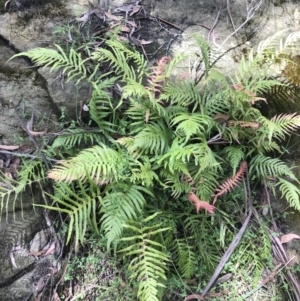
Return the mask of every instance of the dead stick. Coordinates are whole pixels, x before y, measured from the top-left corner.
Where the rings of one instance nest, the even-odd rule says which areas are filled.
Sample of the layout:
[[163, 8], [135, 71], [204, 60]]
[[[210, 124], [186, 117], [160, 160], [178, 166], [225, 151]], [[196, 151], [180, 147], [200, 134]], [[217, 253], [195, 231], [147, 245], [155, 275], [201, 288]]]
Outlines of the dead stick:
[[204, 296], [207, 294], [214, 285], [222, 270], [232, 254], [238, 245], [241, 240], [250, 220], [253, 211], [251, 207], [250, 210], [241, 228], [237, 234], [227, 250], [224, 254], [211, 279], [204, 289], [201, 295]]
[[[12, 156], [21, 157], [25, 157], [35, 159], [39, 158], [39, 156], [37, 156], [29, 154], [25, 154], [13, 152], [10, 151], [0, 150], [0, 153], [5, 154], [14, 155]], [[57, 163], [61, 160], [52, 159], [47, 157], [46, 157], [45, 156], [46, 160], [51, 161]]]
[[[19, 114], [16, 108], [16, 106], [12, 107], [14, 108], [15, 115], [17, 118], [21, 126], [27, 134], [29, 138], [33, 143], [36, 148], [36, 150], [40, 153], [41, 157], [45, 164], [48, 169], [50, 169], [49, 165], [44, 154], [41, 152], [40, 148], [32, 134], [30, 133], [25, 124], [23, 120]], [[11, 102], [12, 104], [12, 101]]]
[[159, 17], [155, 17], [158, 19], [162, 22], [179, 30], [182, 31], [182, 29], [174, 24], [170, 22]]
[[248, 206], [249, 211], [248, 214], [245, 219], [241, 228], [238, 233], [233, 240], [227, 250], [222, 257], [220, 262], [215, 271], [209, 282], [204, 289], [201, 295], [204, 297], [211, 289], [216, 283], [217, 280], [222, 270], [232, 254], [238, 245], [242, 238], [246, 230], [253, 212], [251, 193], [248, 172], [246, 171], [246, 182], [244, 185], [245, 195], [247, 202], [249, 203], [245, 205]]

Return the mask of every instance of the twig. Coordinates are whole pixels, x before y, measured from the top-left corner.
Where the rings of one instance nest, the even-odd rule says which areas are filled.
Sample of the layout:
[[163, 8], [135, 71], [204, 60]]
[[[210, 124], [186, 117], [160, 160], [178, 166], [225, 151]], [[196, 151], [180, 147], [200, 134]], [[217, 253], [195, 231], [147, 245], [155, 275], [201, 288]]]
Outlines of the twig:
[[[257, 10], [258, 10], [262, 3], [262, 0], [258, 3], [258, 4], [253, 7], [248, 11], [247, 11], [247, 15], [246, 20], [227, 37], [219, 47], [218, 50], [220, 50], [227, 41], [234, 35], [246, 24], [251, 20], [254, 15]], [[248, 10], [248, 8], [246, 9]]]
[[278, 230], [276, 223], [274, 221], [273, 213], [271, 204], [270, 199], [269, 192], [266, 180], [264, 180], [264, 187], [265, 195], [267, 199], [269, 209], [271, 220], [272, 222], [273, 220], [273, 227], [275, 231], [279, 231]]
[[232, 17], [230, 9], [230, 5], [229, 0], [227, 0], [227, 10], [229, 17], [230, 20], [233, 28], [234, 30], [235, 32], [236, 30]]
[[245, 298], [245, 300], [252, 295], [266, 284], [270, 281], [274, 279], [275, 277], [293, 258], [283, 266], [281, 263], [276, 266], [273, 270], [270, 275], [266, 277], [267, 278], [263, 280], [262, 283], [250, 291], [248, 292], [244, 295], [242, 297], [243, 301]]
[[208, 39], [209, 41], [209, 37], [212, 36], [213, 38], [214, 45], [217, 47], [219, 47], [219, 46], [216, 42], [216, 38], [214, 34], [213, 36], [213, 32], [219, 21], [219, 18], [221, 10], [219, 9], [216, 17], [214, 23], [210, 29], [208, 35]]
[[155, 18], [160, 20], [162, 22], [177, 29], [181, 31], [183, 31], [183, 29], [172, 23], [159, 17], [155, 17]]
[[242, 238], [244, 234], [249, 222], [253, 212], [251, 208], [248, 214], [248, 215], [244, 221], [242, 226], [238, 233], [222, 257], [220, 262], [215, 271], [209, 282], [204, 289], [201, 295], [204, 296], [209, 292], [214, 285], [217, 279], [223, 268], [238, 245]]
[[[22, 119], [19, 114], [16, 108], [16, 106], [13, 106], [15, 114], [15, 115], [17, 118], [24, 131], [26, 132], [29, 138], [33, 143], [36, 148], [36, 150], [40, 153], [41, 157], [45, 164], [48, 169], [50, 169], [49, 165], [45, 156], [41, 151], [39, 146], [36, 141], [34, 137], [27, 128], [27, 127]], [[12, 104], [12, 101], [11, 102]], [[32, 117], [33, 119], [33, 116]]]
[[[233, 50], [245, 44], [245, 42], [242, 42], [240, 43], [235, 46], [231, 47], [224, 52], [216, 58], [210, 66], [211, 69], [223, 56], [224, 56], [229, 52], [232, 50]], [[197, 79], [196, 77], [195, 82], [196, 85], [201, 81], [205, 74], [205, 72], [202, 72], [201, 76]]]
[[226, 122], [224, 122], [222, 126], [222, 129], [220, 133], [219, 133], [215, 136], [210, 139], [207, 143], [207, 144], [211, 144], [217, 142], [215, 141], [221, 140], [224, 132], [225, 132], [226, 126]]
[[[40, 157], [35, 155], [25, 154], [13, 152], [10, 151], [0, 150], [0, 153], [5, 154], [14, 155], [12, 156], [20, 157], [24, 157], [36, 159], [40, 159]], [[44, 159], [48, 160], [46, 161], [51, 161], [55, 163], [57, 163], [61, 161], [59, 160], [58, 160], [50, 158], [44, 156]]]
[[209, 282], [206, 286], [201, 294], [204, 297], [211, 289], [215, 284], [219, 275], [221, 272], [223, 268], [238, 245], [242, 238], [245, 232], [248, 225], [253, 212], [252, 201], [250, 194], [250, 187], [248, 174], [246, 174], [246, 178], [248, 189], [249, 190], [244, 193], [249, 195], [245, 197], [249, 200], [248, 204], [249, 212], [245, 219], [241, 228], [231, 243], [227, 250], [222, 257], [220, 262], [215, 271]]

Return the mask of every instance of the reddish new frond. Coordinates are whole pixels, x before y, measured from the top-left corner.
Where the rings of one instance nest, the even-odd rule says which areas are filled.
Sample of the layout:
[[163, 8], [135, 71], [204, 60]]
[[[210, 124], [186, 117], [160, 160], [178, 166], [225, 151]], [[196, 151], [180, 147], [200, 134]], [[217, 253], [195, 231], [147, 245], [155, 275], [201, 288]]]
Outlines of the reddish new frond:
[[[148, 79], [147, 78], [148, 84], [147, 88], [151, 93], [154, 99], [158, 99], [159, 95], [161, 94], [163, 89], [163, 85], [166, 79], [165, 72], [165, 66], [171, 61], [170, 57], [164, 56], [166, 57], [162, 57], [158, 62], [157, 60], [157, 66], [153, 67], [152, 68], [152, 73]], [[145, 120], [147, 124], [148, 123], [150, 112], [148, 109], [145, 116]], [[157, 100], [158, 102], [162, 104], [162, 102]]]
[[156, 97], [155, 93], [161, 93], [163, 88], [162, 84], [165, 80], [165, 76], [164, 75], [165, 71], [165, 67], [171, 60], [171, 58], [166, 56], [164, 57], [163, 57], [158, 61], [157, 62], [157, 66], [153, 67], [152, 69], [152, 73], [149, 79], [147, 80], [149, 84], [147, 88], [149, 90], [154, 93], [153, 94], [154, 98]]
[[214, 196], [213, 204], [215, 204], [216, 201], [218, 197], [222, 196], [222, 195], [227, 193], [230, 191], [241, 182], [243, 175], [247, 168], [247, 164], [244, 160], [236, 174], [232, 177], [231, 177], [226, 180], [216, 189], [216, 193]]
[[192, 203], [195, 206], [196, 210], [196, 211], [198, 214], [200, 209], [204, 209], [205, 210], [211, 214], [213, 214], [215, 209], [216, 208], [208, 203], [209, 202], [202, 201], [192, 192], [190, 192], [188, 196], [188, 198]]

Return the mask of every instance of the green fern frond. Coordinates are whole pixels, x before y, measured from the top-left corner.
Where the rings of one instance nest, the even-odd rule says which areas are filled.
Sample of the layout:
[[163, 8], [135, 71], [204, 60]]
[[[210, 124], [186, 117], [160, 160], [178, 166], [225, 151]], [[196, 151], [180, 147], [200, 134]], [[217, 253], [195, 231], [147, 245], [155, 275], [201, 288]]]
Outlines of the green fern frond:
[[207, 76], [211, 68], [211, 63], [212, 61], [210, 56], [212, 47], [210, 43], [203, 38], [202, 36], [198, 35], [194, 35], [194, 37], [199, 47], [199, 49], [201, 53], [200, 55], [204, 65], [204, 72], [206, 75]]
[[153, 110], [147, 106], [140, 103], [140, 104], [136, 102], [134, 105], [133, 102], [131, 106], [126, 112], [126, 120], [130, 120], [128, 122], [129, 135], [133, 136], [141, 132], [143, 129], [145, 125], [146, 121], [146, 117], [148, 114], [149, 118], [148, 122], [154, 123], [157, 121], [161, 120], [161, 117]]
[[160, 94], [159, 99], [160, 100], [166, 103], [168, 103], [172, 106], [176, 105], [186, 107], [195, 102], [200, 104], [201, 102], [201, 97], [198, 89], [196, 85], [190, 82], [186, 81], [182, 81], [179, 83], [172, 83], [174, 82], [169, 83], [165, 86], [162, 94]]
[[78, 129], [70, 129], [72, 128], [65, 130], [63, 133], [59, 134], [52, 144], [52, 148], [57, 148], [61, 147], [66, 148], [71, 148], [77, 145], [77, 146], [83, 143], [88, 145], [97, 143], [98, 144], [103, 143], [103, 134], [101, 130], [90, 131], [77, 128]]
[[278, 32], [264, 41], [260, 42], [257, 51], [258, 54], [262, 54], [266, 53], [268, 54], [273, 53], [277, 56], [281, 54], [289, 54], [294, 50], [299, 48], [300, 32], [300, 31], [289, 33], [290, 29], [286, 29]]
[[283, 153], [283, 152], [279, 145], [274, 141], [268, 142], [270, 141], [260, 141], [259, 146], [257, 150], [262, 154], [263, 153], [269, 153], [273, 151], [275, 151], [279, 153]]
[[233, 174], [235, 174], [242, 160], [243, 161], [245, 157], [245, 154], [242, 147], [228, 146], [226, 147], [225, 147], [223, 151], [226, 155], [231, 166], [233, 170]]
[[[284, 75], [288, 80], [284, 80], [284, 85], [277, 85], [273, 86], [270, 90], [265, 93], [264, 94], [269, 104], [271, 104], [275, 112], [289, 113], [291, 109], [290, 106], [282, 107], [282, 101], [293, 104], [300, 103], [300, 88], [297, 84], [298, 77], [297, 73], [292, 72]], [[263, 110], [268, 110], [268, 105], [263, 103]]]
[[173, 118], [171, 122], [171, 126], [176, 126], [176, 128], [175, 133], [176, 133], [180, 136], [186, 137], [186, 141], [188, 141], [191, 137], [192, 136], [198, 134], [205, 133], [211, 129], [214, 124], [214, 122], [212, 118], [207, 115], [194, 113], [192, 114], [187, 113], [183, 113]]
[[288, 135], [300, 127], [300, 115], [297, 115], [297, 113], [292, 113], [294, 114], [281, 114], [277, 116], [275, 116], [270, 120], [273, 122], [277, 125], [280, 130], [280, 132], [274, 134], [274, 137], [277, 138], [282, 138], [282, 139], [286, 136], [284, 135]]
[[114, 83], [116, 82], [117, 78], [113, 77], [111, 78], [104, 78], [100, 83], [96, 84], [97, 83], [92, 83], [94, 88], [92, 94], [89, 104], [90, 112], [90, 116], [98, 125], [101, 130], [108, 134], [114, 133], [117, 125], [116, 118], [116, 110], [122, 105], [122, 101], [117, 101], [112, 99], [107, 89], [111, 89]]
[[[226, 114], [228, 113], [228, 109], [230, 106], [228, 95], [227, 97], [223, 90], [222, 92], [213, 92], [211, 93], [207, 92], [207, 94], [203, 96], [203, 104], [207, 115], [212, 116], [212, 117], [218, 114]], [[207, 87], [208, 91], [210, 91], [210, 87]], [[211, 87], [211, 89], [216, 89], [215, 87]]]
[[271, 142], [274, 136], [275, 137], [276, 136], [282, 139], [284, 136], [284, 134], [279, 126], [275, 123], [267, 118], [263, 116], [260, 116], [257, 121], [262, 124], [262, 127], [257, 131], [257, 135], [255, 135], [260, 137], [260, 140], [264, 140], [265, 137], [267, 137], [269, 142]]
[[[184, 231], [193, 237], [193, 245], [195, 252], [197, 256], [196, 259], [198, 263], [203, 267], [202, 272], [206, 273], [210, 273], [214, 271], [216, 266], [220, 260], [220, 253], [216, 245], [216, 240], [220, 239], [214, 235], [218, 232], [215, 229], [220, 226], [216, 223], [216, 219], [214, 222], [207, 216], [209, 215], [200, 214], [198, 215], [187, 215], [183, 221]], [[228, 230], [226, 238], [233, 237]]]
[[[28, 162], [24, 160], [23, 165], [21, 169], [18, 173], [18, 180], [16, 181], [4, 174], [0, 173], [0, 179], [2, 184], [0, 188], [0, 220], [4, 210], [7, 218], [9, 202], [12, 202], [12, 210], [15, 219], [15, 207], [17, 199], [19, 199], [22, 207], [22, 193], [28, 188], [32, 188], [32, 184], [37, 184], [41, 186], [46, 182], [45, 169], [43, 161], [36, 160]], [[23, 216], [23, 210], [22, 213]]]
[[92, 59], [102, 63], [105, 62], [109, 62], [111, 68], [118, 74], [122, 74], [122, 80], [129, 79], [134, 79], [135, 77], [135, 73], [132, 67], [129, 66], [127, 62], [126, 56], [121, 52], [116, 52], [114, 53], [110, 50], [103, 48], [97, 48], [97, 50], [96, 51], [92, 53], [91, 58]]
[[97, 183], [103, 183], [112, 181], [113, 179], [117, 180], [123, 177], [123, 169], [127, 163], [122, 154], [113, 149], [103, 145], [99, 145], [83, 150], [75, 157], [68, 160], [62, 160], [48, 173], [48, 177], [59, 182], [63, 181], [70, 183], [75, 180], [85, 181], [89, 178], [93, 179]]
[[67, 243], [70, 241], [73, 231], [75, 232], [75, 249], [78, 250], [78, 244], [84, 242], [85, 234], [89, 227], [99, 234], [96, 217], [96, 213], [100, 204], [100, 188], [90, 180], [88, 183], [88, 189], [79, 181], [69, 184], [63, 182], [59, 183], [55, 186], [55, 192], [53, 196], [49, 196], [53, 199], [53, 201], [60, 206], [36, 205], [44, 208], [55, 211], [68, 214], [70, 219], [67, 238]]
[[257, 82], [257, 87], [262, 83], [263, 85], [263, 79], [274, 75], [274, 72], [280, 74], [279, 68], [276, 69], [276, 65], [288, 62], [289, 60], [288, 55], [292, 54], [296, 50], [294, 49], [299, 49], [300, 32], [288, 33], [288, 30], [283, 30], [285, 31], [278, 32], [272, 36], [265, 40], [260, 43], [255, 54], [253, 49], [247, 54], [247, 58], [243, 57], [240, 63], [239, 69], [236, 73], [237, 82], [247, 83], [249, 79]]
[[169, 78], [170, 80], [171, 74], [174, 68], [184, 60], [188, 57], [187, 56], [183, 54], [181, 54], [177, 56], [171, 59], [171, 60], [167, 66], [165, 72], [165, 76], [168, 80]]
[[282, 195], [290, 204], [292, 206], [296, 209], [300, 211], [300, 200], [299, 198], [300, 194], [300, 190], [297, 186], [290, 182], [284, 179], [279, 177], [278, 179], [278, 183], [276, 185], [279, 189], [282, 194]]
[[50, 72], [54, 70], [62, 69], [62, 73], [67, 75], [69, 81], [75, 77], [79, 77], [76, 83], [77, 84], [82, 80], [87, 78], [87, 71], [85, 66], [85, 62], [82, 58], [81, 55], [71, 48], [68, 56], [60, 46], [55, 44], [55, 46], [59, 51], [53, 49], [43, 48], [38, 48], [34, 49], [14, 55], [11, 59], [21, 56], [26, 56], [32, 60], [36, 65], [41, 66], [47, 67], [47, 66], [51, 67]]
[[290, 167], [288, 167], [286, 163], [281, 160], [277, 158], [272, 158], [267, 156], [261, 155], [256, 155], [251, 161], [249, 165], [250, 166], [249, 173], [251, 175], [255, 174], [258, 178], [263, 179], [269, 176], [273, 177], [282, 176], [289, 176], [291, 179], [296, 180], [296, 178], [292, 171]]
[[270, 120], [263, 116], [259, 117], [258, 120], [262, 125], [262, 127], [258, 130], [257, 135], [261, 138], [259, 139], [263, 139], [264, 135], [268, 137], [269, 142], [271, 142], [273, 138], [280, 140], [284, 140], [285, 136], [296, 130], [296, 129], [300, 127], [300, 116], [295, 113], [291, 114], [282, 114], [274, 117]]
[[206, 142], [203, 142], [198, 144], [194, 144], [193, 147], [195, 150], [195, 162], [200, 165], [199, 166], [199, 173], [201, 173], [206, 170], [213, 170], [217, 173], [218, 172], [223, 172], [222, 164], [221, 166], [222, 161], [218, 154], [211, 149]]
[[169, 230], [169, 228], [161, 228], [161, 224], [153, 224], [153, 220], [157, 217], [158, 212], [138, 222], [130, 221], [131, 222], [123, 227], [134, 233], [133, 236], [121, 238], [121, 241], [130, 243], [130, 246], [119, 251], [123, 253], [127, 256], [133, 257], [128, 268], [132, 273], [130, 278], [137, 280], [138, 284], [138, 291], [137, 296], [142, 301], [159, 301], [158, 296], [158, 289], [164, 287], [163, 283], [166, 279], [165, 269], [166, 271], [167, 269], [166, 263], [170, 260], [169, 259], [165, 252], [163, 245], [155, 241], [155, 236], [158, 234]]
[[213, 195], [215, 190], [219, 183], [218, 178], [215, 171], [213, 170], [206, 170], [202, 172], [199, 172], [199, 169], [195, 166], [193, 171], [190, 167], [191, 173], [191, 177], [193, 182], [193, 186], [195, 189], [195, 193], [201, 200], [209, 202], [211, 199]]
[[[123, 80], [128, 79], [140, 81], [142, 77], [146, 74], [147, 66], [147, 62], [144, 58], [142, 54], [137, 51], [132, 51], [123, 44], [117, 41], [112, 39], [113, 40], [106, 40], [106, 43], [109, 49], [102, 48], [98, 48], [91, 54], [91, 59], [95, 60], [99, 62], [109, 62], [110, 65], [118, 75], [121, 75]], [[130, 60], [132, 61], [136, 68], [135, 68], [129, 64]]]
[[265, 136], [264, 140], [263, 137], [258, 137], [260, 136], [256, 137], [255, 137], [249, 141], [251, 144], [255, 145], [256, 149], [250, 148], [249, 153], [248, 151], [247, 156], [251, 156], [251, 154], [256, 153], [263, 155], [270, 152], [275, 151], [279, 153], [283, 153], [282, 149], [280, 147], [277, 142], [273, 141], [270, 142]]
[[136, 182], [140, 183], [144, 186], [149, 187], [154, 185], [154, 180], [159, 181], [159, 179], [158, 175], [154, 172], [150, 161], [148, 157], [142, 157], [138, 160], [134, 161], [131, 165], [131, 171], [132, 175], [130, 176], [130, 180], [132, 183], [136, 183]]
[[[270, 36], [266, 39], [260, 42], [257, 48], [257, 52], [258, 54], [265, 53], [270, 50], [273, 51], [275, 47], [276, 49], [280, 43], [281, 45], [280, 41], [282, 41], [284, 36], [286, 36], [286, 34], [289, 29], [284, 29], [286, 30], [276, 32], [274, 35]], [[282, 48], [282, 46], [279, 47]]]
[[[172, 144], [170, 148], [163, 156], [159, 158], [158, 163], [159, 165], [164, 166], [165, 169], [170, 171], [173, 175], [177, 169], [181, 164], [182, 163], [186, 166], [187, 162], [189, 162], [192, 158], [194, 153], [194, 149], [192, 145], [185, 146], [179, 138], [178, 137], [174, 139]], [[185, 174], [189, 172], [187, 170], [186, 167], [184, 169], [187, 172], [184, 172]], [[179, 169], [179, 170], [183, 171], [183, 169]]]
[[107, 249], [109, 249], [111, 243], [116, 241], [116, 239], [119, 239], [121, 235], [126, 221], [130, 219], [135, 220], [139, 215], [142, 211], [143, 207], [145, 204], [145, 199], [142, 193], [147, 193], [148, 195], [152, 195], [150, 191], [145, 188], [141, 186], [124, 183], [119, 183], [108, 186], [105, 192], [105, 195], [101, 201], [102, 206], [101, 208], [101, 212], [103, 215], [101, 219], [102, 225], [102, 229], [104, 230], [107, 240]]
[[189, 279], [191, 278], [195, 270], [196, 262], [197, 262], [195, 253], [192, 246], [187, 243], [190, 238], [192, 242], [193, 241], [193, 237], [188, 238], [180, 239], [175, 239], [174, 241], [173, 248], [173, 252], [175, 256], [174, 262], [178, 265], [182, 277]]
[[[124, 86], [122, 90], [123, 94], [122, 93], [123, 98], [127, 98], [130, 100], [131, 104], [133, 107], [143, 105], [141, 106], [146, 107], [160, 116], [165, 116], [165, 110], [161, 103], [156, 99], [154, 97], [150, 90], [149, 90], [141, 83], [139, 83], [133, 80], [127, 80], [126, 85], [127, 86]], [[146, 119], [145, 117], [144, 120]]]
[[120, 138], [117, 142], [126, 146], [129, 153], [135, 156], [140, 156], [144, 154], [154, 154], [158, 155], [162, 154], [169, 148], [169, 144], [172, 136], [172, 132], [166, 127], [166, 125], [161, 122], [152, 123], [146, 124], [142, 130], [134, 137], [128, 138]]
[[[161, 183], [160, 183], [164, 189], [168, 189], [171, 190], [171, 195], [175, 198], [176, 198], [180, 197], [183, 193], [187, 193], [190, 189], [190, 184], [182, 179], [182, 177], [177, 173], [171, 173], [169, 169], [162, 169], [159, 173], [162, 179]], [[189, 171], [185, 170], [182, 166], [180, 170], [179, 168], [179, 171], [183, 170], [182, 173], [184, 174]], [[185, 175], [189, 176], [189, 173]]]
[[129, 63], [133, 63], [134, 69], [136, 74], [136, 78], [138, 82], [145, 76], [149, 74], [150, 70], [148, 66], [148, 63], [143, 54], [142, 54], [138, 51], [129, 49], [126, 45], [115, 40], [111, 39], [112, 40], [107, 40], [106, 43], [112, 50], [116, 55], [119, 52], [124, 53], [125, 57], [129, 66]]

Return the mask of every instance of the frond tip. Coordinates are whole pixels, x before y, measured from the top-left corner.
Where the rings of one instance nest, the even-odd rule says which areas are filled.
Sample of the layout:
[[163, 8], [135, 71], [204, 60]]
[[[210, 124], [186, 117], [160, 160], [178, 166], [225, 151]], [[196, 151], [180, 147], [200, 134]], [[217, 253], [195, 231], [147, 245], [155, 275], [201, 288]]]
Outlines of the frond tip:
[[98, 145], [93, 147], [85, 149], [81, 152], [75, 157], [68, 160], [63, 160], [51, 170], [48, 174], [48, 178], [53, 179], [59, 182], [63, 181], [70, 183], [75, 180], [79, 180], [84, 181], [88, 180], [89, 178], [95, 181], [95, 183], [105, 183], [109, 182], [113, 179], [119, 179], [119, 171], [123, 165], [124, 161], [121, 153], [119, 153], [115, 150], [104, 145]]
[[130, 221], [130, 224], [123, 226], [133, 233], [133, 236], [120, 239], [124, 241], [130, 242], [130, 246], [124, 249], [120, 250], [120, 252], [124, 253], [128, 256], [134, 256], [133, 260], [130, 263], [129, 268], [132, 272], [131, 278], [138, 280], [138, 298], [142, 301], [158, 301], [158, 288], [164, 287], [163, 282], [166, 278], [165, 271], [167, 267], [166, 263], [170, 260], [164, 251], [164, 247], [155, 240], [155, 236], [160, 233], [168, 230], [171, 228], [161, 228], [161, 223], [153, 225], [153, 219], [158, 215], [158, 211], [152, 215], [138, 222]]
[[205, 201], [201, 201], [193, 192], [190, 192], [188, 196], [188, 198], [196, 208], [197, 213], [199, 213], [199, 210], [202, 209], [206, 210], [208, 213], [213, 214], [215, 209], [217, 209], [212, 205]]

